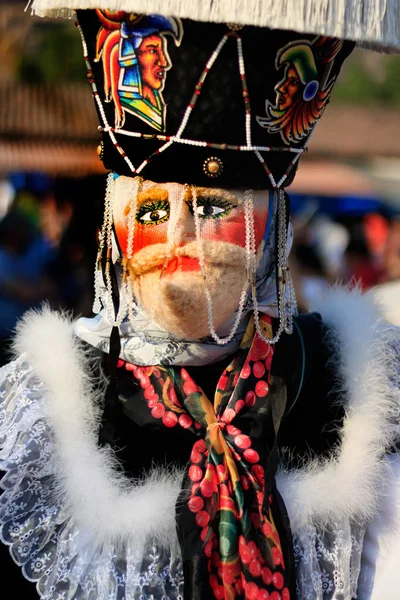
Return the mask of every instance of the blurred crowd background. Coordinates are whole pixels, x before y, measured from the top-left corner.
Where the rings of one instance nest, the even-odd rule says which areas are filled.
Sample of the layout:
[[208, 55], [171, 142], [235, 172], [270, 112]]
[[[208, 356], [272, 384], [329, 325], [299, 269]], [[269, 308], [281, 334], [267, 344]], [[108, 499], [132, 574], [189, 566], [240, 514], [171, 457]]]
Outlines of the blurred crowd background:
[[[98, 124], [85, 74], [79, 37], [71, 22], [33, 18], [24, 11], [24, 4], [17, 1], [2, 4], [0, 15], [0, 279], [0, 365], [7, 361], [10, 337], [18, 320], [28, 308], [38, 306], [45, 300], [53, 307], [67, 310], [76, 315], [91, 315], [93, 275], [104, 190], [104, 170], [95, 150], [99, 142]], [[303, 157], [295, 181], [288, 190], [291, 200], [295, 240], [292, 256], [292, 268], [300, 312], [307, 312], [328, 285], [339, 281], [357, 283], [365, 290], [370, 288], [383, 305], [388, 321], [400, 323], [400, 59], [356, 49], [345, 67], [330, 104], [309, 145], [309, 152]]]

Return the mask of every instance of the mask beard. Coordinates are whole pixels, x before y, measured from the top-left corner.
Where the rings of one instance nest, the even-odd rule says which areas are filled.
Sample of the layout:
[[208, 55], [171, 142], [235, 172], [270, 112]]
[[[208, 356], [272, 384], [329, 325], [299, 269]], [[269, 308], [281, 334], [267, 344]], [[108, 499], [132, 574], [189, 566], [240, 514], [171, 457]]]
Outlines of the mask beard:
[[[180, 338], [187, 339], [198, 339], [209, 335], [208, 310], [205, 289], [205, 283], [211, 295], [213, 324], [217, 331], [234, 313], [238, 306], [242, 290], [247, 278], [246, 267], [246, 252], [243, 248], [227, 242], [203, 241], [203, 249], [206, 266], [206, 282], [204, 282], [200, 269], [185, 271], [177, 269], [171, 273], [163, 270], [166, 252], [166, 246], [159, 244], [147, 247], [136, 253], [128, 267], [137, 301], [147, 314], [153, 317], [163, 329]], [[171, 260], [176, 257], [198, 258], [198, 242], [191, 242], [183, 246], [175, 248], [169, 255]]]

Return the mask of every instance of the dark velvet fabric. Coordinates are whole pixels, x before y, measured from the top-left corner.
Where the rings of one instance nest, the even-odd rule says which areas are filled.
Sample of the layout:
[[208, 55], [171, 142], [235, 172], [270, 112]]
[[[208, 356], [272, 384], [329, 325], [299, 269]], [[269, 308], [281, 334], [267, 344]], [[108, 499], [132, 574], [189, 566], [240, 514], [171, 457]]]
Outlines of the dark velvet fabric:
[[[175, 182], [234, 189], [241, 188], [264, 189], [271, 184], [264, 169], [254, 153], [178, 144], [174, 144], [160, 154], [155, 153], [165, 142], [152, 139], [135, 138], [119, 135], [117, 130], [117, 139], [136, 168], [151, 155], [151, 160], [141, 173], [144, 178], [158, 182], [175, 181]], [[238, 52], [236, 40], [229, 38], [210, 71], [182, 136], [189, 139], [239, 146], [246, 144], [245, 113], [242, 84], [238, 67]], [[272, 134], [258, 124], [257, 117], [266, 117], [266, 100], [276, 103], [276, 86], [282, 81], [287, 63], [276, 66], [276, 58], [280, 50], [290, 44], [315, 41], [316, 35], [248, 26], [240, 30], [251, 111], [252, 144], [285, 148], [279, 132]], [[229, 30], [226, 24], [203, 23], [182, 19], [183, 35], [181, 43], [176, 46], [171, 35], [165, 35], [165, 41], [170, 59], [171, 68], [165, 72], [165, 84], [162, 93], [166, 108], [165, 123], [162, 133], [167, 136], [176, 134], [204, 67], [223, 36]], [[114, 102], [104, 102], [104, 82], [102, 61], [94, 62], [96, 38], [101, 24], [94, 10], [78, 10], [78, 19], [86, 39], [91, 66], [98, 91], [109, 123], [114, 126]], [[328, 73], [323, 50], [314, 50], [314, 56], [317, 78], [322, 86], [328, 74], [331, 82], [338, 74], [343, 62], [353, 49], [355, 43], [345, 41], [337, 56], [329, 65]], [[131, 170], [106, 133], [103, 133], [105, 167], [122, 175], [132, 175]], [[277, 182], [282, 177], [293, 157], [291, 153], [277, 151], [262, 153]], [[160, 133], [132, 112], [125, 111], [124, 129], [145, 134]], [[210, 179], [203, 171], [203, 162], [214, 155], [223, 162], [224, 169], [216, 179]], [[290, 146], [302, 147], [308, 139], [306, 135]]]

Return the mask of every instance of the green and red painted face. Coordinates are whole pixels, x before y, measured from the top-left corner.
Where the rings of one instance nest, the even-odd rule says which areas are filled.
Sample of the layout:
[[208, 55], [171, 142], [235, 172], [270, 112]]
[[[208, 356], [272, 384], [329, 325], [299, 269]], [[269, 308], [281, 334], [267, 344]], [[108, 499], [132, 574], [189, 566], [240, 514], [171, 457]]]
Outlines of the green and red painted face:
[[[252, 192], [252, 202], [248, 199], [249, 193], [238, 191], [229, 191], [217, 188], [193, 187], [176, 183], [162, 184], [120, 176], [115, 181], [113, 199], [113, 214], [116, 235], [136, 300], [140, 306], [170, 333], [189, 339], [198, 339], [210, 334], [210, 298], [212, 305], [214, 327], [222, 326], [232, 318], [248, 285], [248, 261], [250, 248], [260, 249], [258, 256], [262, 255], [263, 239], [268, 217], [269, 193], [264, 191]], [[246, 239], [246, 222], [251, 224], [247, 229]], [[250, 241], [254, 235], [254, 246]]]
[[[169, 251], [175, 247], [182, 247], [196, 239], [196, 231], [192, 188], [175, 183], [159, 184], [144, 180], [137, 197], [132, 253], [134, 255], [145, 248], [161, 244], [169, 246]], [[244, 195], [243, 191], [228, 191], [223, 189], [199, 187], [196, 191], [198, 220], [200, 225], [201, 238], [206, 247], [208, 241], [229, 244], [245, 249], [246, 245]], [[126, 256], [128, 240], [128, 215], [131, 200], [124, 176], [116, 180], [116, 191], [114, 203], [114, 220], [117, 237], [122, 253]], [[265, 191], [253, 191], [255, 247], [258, 248], [263, 238], [268, 216], [268, 197]], [[190, 268], [190, 263], [183, 261], [179, 268], [186, 270]], [[193, 268], [199, 268], [198, 259], [191, 261]]]

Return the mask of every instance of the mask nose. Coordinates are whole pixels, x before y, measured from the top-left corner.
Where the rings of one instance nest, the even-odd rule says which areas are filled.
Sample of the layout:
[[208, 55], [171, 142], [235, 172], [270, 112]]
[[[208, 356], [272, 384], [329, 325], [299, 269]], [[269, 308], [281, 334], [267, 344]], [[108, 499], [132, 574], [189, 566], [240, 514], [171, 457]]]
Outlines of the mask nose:
[[169, 196], [170, 196], [171, 214], [169, 223], [168, 236], [169, 243], [174, 246], [182, 246], [196, 239], [196, 234], [194, 218], [187, 203], [191, 196], [187, 193], [187, 189], [183, 186], [179, 184], [175, 184], [171, 190]]

